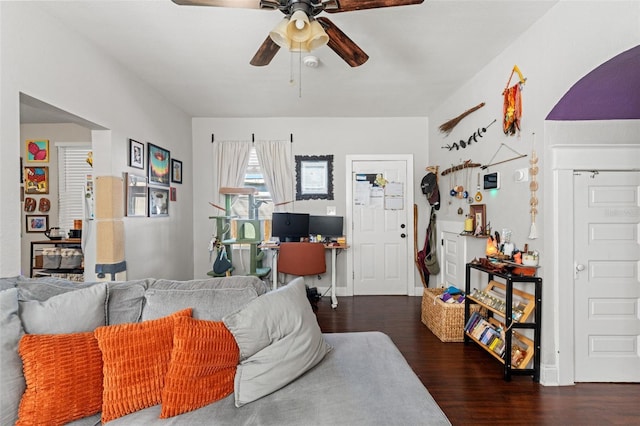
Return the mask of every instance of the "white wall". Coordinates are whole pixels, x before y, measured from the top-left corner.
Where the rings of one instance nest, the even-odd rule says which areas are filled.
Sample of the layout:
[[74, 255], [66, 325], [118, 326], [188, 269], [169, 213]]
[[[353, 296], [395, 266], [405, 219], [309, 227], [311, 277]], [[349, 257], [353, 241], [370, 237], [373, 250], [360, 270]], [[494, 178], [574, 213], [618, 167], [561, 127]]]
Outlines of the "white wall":
[[[549, 230], [553, 228], [553, 212], [549, 209], [553, 193], [550, 183], [548, 157], [548, 137], [545, 133], [545, 117], [567, 90], [583, 76], [599, 65], [640, 42], [640, 3], [636, 1], [610, 2], [606, 1], [584, 2], [562, 1], [556, 6], [504, 52], [493, 60], [478, 74], [449, 98], [430, 116], [430, 162], [441, 165], [441, 170], [468, 159], [486, 165], [502, 143], [521, 153], [532, 154], [532, 133], [536, 133], [535, 148], [540, 158], [539, 189], [537, 193], [540, 204], [536, 224], [540, 239], [528, 240], [530, 227], [529, 204], [530, 194], [527, 184], [516, 183], [511, 179], [514, 169], [529, 167], [529, 157], [491, 167], [489, 171], [501, 171], [503, 179], [503, 187], [491, 197], [486, 192], [483, 201], [487, 206], [487, 215], [495, 231], [510, 227], [513, 231], [513, 240], [519, 248], [528, 242], [530, 248], [541, 251], [543, 286], [542, 383], [559, 383], [559, 369], [573, 367], [557, 363], [559, 328], [556, 295], [561, 284], [554, 279], [553, 251], [557, 241]], [[523, 112], [521, 137], [506, 137], [501, 130], [502, 94], [514, 63], [518, 65], [527, 80], [523, 93]], [[489, 123], [494, 119], [499, 120], [489, 130], [481, 142], [459, 151], [445, 151], [440, 146], [467, 138], [480, 127]], [[463, 217], [455, 214], [459, 203], [447, 204], [451, 198], [447, 194], [451, 184], [446, 176], [439, 181], [444, 194], [441, 218], [460, 222], [461, 231]], [[438, 126], [480, 102], [486, 102], [486, 106], [466, 118], [446, 137], [438, 131]], [[502, 148], [494, 161], [504, 160], [515, 156], [509, 149]], [[475, 194], [475, 179], [471, 189]], [[621, 126], [633, 124], [620, 122]]]
[[137, 171], [127, 167], [128, 139], [132, 138], [142, 142], [151, 142], [170, 150], [173, 157], [183, 161], [184, 174], [182, 185], [177, 185], [177, 202], [171, 204], [171, 217], [157, 219], [135, 218], [125, 219], [126, 242], [125, 247], [129, 278], [156, 277], [189, 279], [193, 270], [191, 236], [192, 232], [191, 151], [191, 125], [189, 117], [168, 103], [146, 85], [96, 48], [27, 2], [0, 2], [0, 62], [2, 66], [0, 109], [0, 193], [0, 276], [16, 275], [20, 272], [21, 256], [20, 247], [21, 209], [17, 171], [22, 141], [20, 133], [19, 96], [21, 92], [88, 120], [106, 129], [100, 137], [93, 136], [94, 144], [98, 139], [100, 146], [94, 146], [94, 174], [120, 176], [123, 171]]
[[[208, 204], [213, 198], [213, 180], [211, 135], [215, 134], [215, 140], [251, 140], [252, 132], [257, 140], [288, 140], [293, 133], [293, 155], [334, 155], [334, 200], [307, 200], [294, 202], [294, 211], [321, 215], [326, 213], [326, 206], [336, 206], [338, 216], [346, 214], [346, 154], [413, 154], [416, 180], [414, 197], [421, 213], [425, 211], [426, 201], [420, 192], [419, 181], [425, 173], [424, 169], [427, 165], [427, 134], [428, 120], [424, 118], [249, 118], [218, 119], [211, 118], [198, 118], [193, 120], [194, 168], [197, 172], [194, 181], [194, 277], [202, 277], [211, 269], [207, 247], [215, 226], [207, 217], [220, 213]], [[338, 259], [337, 271], [338, 295], [344, 294], [346, 283], [346, 259]], [[327, 275], [320, 283], [312, 284], [322, 288], [330, 285], [330, 279]], [[412, 255], [407, 261], [413, 263]]]

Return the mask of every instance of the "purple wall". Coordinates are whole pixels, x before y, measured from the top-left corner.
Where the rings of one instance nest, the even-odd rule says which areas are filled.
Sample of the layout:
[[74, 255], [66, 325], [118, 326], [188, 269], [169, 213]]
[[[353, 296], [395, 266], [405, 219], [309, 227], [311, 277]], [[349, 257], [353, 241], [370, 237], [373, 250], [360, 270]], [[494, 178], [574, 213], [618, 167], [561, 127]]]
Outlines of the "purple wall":
[[620, 54], [599, 66], [577, 82], [560, 100], [545, 119], [549, 120], [565, 121], [574, 120], [605, 120], [628, 119], [640, 119], [640, 45]]

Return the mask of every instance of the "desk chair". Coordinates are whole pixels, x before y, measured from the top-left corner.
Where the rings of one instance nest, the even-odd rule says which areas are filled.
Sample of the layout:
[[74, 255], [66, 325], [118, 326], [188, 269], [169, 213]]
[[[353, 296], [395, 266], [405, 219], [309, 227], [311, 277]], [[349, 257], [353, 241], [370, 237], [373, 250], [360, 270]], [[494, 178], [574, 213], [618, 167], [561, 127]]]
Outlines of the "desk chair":
[[323, 244], [319, 243], [301, 242], [284, 242], [280, 244], [277, 264], [278, 272], [299, 276], [319, 275], [326, 272], [325, 248]]

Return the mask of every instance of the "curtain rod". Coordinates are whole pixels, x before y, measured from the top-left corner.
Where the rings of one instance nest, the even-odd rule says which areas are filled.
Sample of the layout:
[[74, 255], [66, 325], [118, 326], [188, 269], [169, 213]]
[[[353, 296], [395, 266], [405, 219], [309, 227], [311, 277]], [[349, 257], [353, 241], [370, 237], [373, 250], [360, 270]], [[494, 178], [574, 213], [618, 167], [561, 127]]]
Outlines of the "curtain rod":
[[[211, 143], [214, 143], [215, 141], [215, 137], [213, 133], [211, 135]], [[293, 133], [290, 133], [290, 142], [293, 143]], [[256, 134], [252, 133], [252, 142], [255, 142], [255, 135]]]

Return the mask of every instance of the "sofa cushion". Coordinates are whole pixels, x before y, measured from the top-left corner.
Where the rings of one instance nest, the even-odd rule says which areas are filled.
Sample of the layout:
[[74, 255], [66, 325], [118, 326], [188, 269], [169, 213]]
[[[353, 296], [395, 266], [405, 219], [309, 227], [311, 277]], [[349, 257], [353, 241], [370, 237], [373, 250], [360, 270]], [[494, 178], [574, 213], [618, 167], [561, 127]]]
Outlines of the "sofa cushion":
[[104, 423], [132, 412], [160, 403], [165, 376], [168, 369], [173, 345], [174, 321], [177, 316], [191, 316], [191, 309], [186, 309], [166, 317], [139, 323], [129, 323], [100, 327], [94, 331], [101, 351], [104, 365], [102, 420]]
[[303, 278], [297, 278], [287, 285], [254, 300], [238, 312], [226, 316], [223, 321], [234, 336], [239, 347], [241, 361], [236, 374], [234, 387], [235, 405], [239, 407], [273, 392], [288, 384], [321, 361], [330, 349], [324, 339], [306, 295], [306, 289]]
[[20, 289], [19, 300], [19, 311], [24, 331], [30, 334], [50, 334], [73, 333], [91, 331], [98, 327], [106, 325], [106, 310], [107, 296], [106, 283], [99, 283], [84, 288], [55, 295], [43, 301], [35, 300], [25, 300], [25, 290]]
[[238, 347], [233, 336], [222, 322], [207, 321], [184, 317], [176, 318], [174, 336], [174, 343], [171, 358], [162, 393], [162, 408], [160, 417], [165, 418], [191, 411], [221, 399], [233, 393], [235, 372], [239, 359], [239, 352]]
[[18, 352], [18, 347], [23, 331], [18, 311], [18, 289], [12, 288], [0, 292], [0, 359], [1, 363], [0, 372], [0, 425], [14, 425], [17, 419], [18, 408], [21, 397], [25, 389], [25, 383], [22, 366], [22, 362]]
[[102, 405], [102, 356], [93, 332], [69, 334], [45, 335], [28, 334], [23, 336], [19, 345], [19, 352], [23, 360], [25, 377], [27, 386], [20, 403], [18, 425], [33, 425], [37, 424], [60, 425], [98, 413]]
[[108, 283], [108, 325], [139, 322], [141, 318], [145, 292], [147, 287], [147, 280], [131, 280], [133, 281], [115, 282]]
[[219, 321], [226, 315], [236, 311], [258, 296], [256, 291], [252, 286], [242, 288], [231, 288], [213, 289], [209, 288], [197, 289], [150, 289], [146, 291], [142, 317], [142, 321], [163, 317], [182, 309], [193, 308], [193, 317], [198, 319]]
[[255, 289], [258, 295], [262, 295], [269, 290], [265, 282], [255, 276], [232, 276], [230, 277], [220, 277], [182, 281], [158, 279], [149, 284], [149, 289], [201, 289], [205, 288], [212, 289], [217, 289], [242, 288], [251, 287]]

